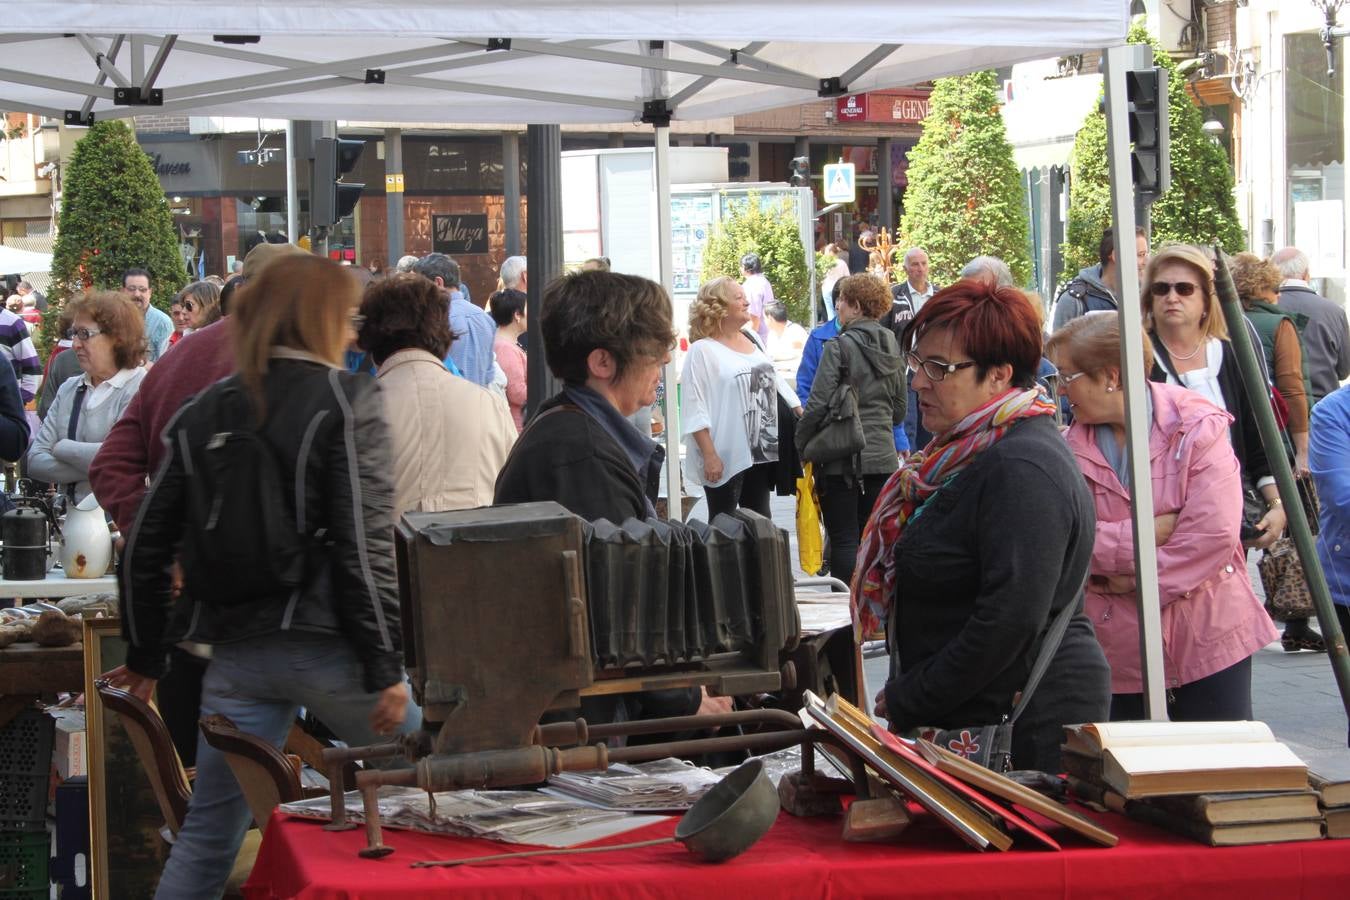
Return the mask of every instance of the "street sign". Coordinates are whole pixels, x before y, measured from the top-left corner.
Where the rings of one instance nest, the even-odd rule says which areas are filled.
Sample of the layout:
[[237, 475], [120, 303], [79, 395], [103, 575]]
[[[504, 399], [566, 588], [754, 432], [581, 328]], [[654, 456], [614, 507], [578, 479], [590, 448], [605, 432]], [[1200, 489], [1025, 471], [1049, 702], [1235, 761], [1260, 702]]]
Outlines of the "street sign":
[[856, 198], [855, 185], [855, 166], [851, 163], [826, 164], [823, 169], [824, 199], [825, 203], [854, 203]]

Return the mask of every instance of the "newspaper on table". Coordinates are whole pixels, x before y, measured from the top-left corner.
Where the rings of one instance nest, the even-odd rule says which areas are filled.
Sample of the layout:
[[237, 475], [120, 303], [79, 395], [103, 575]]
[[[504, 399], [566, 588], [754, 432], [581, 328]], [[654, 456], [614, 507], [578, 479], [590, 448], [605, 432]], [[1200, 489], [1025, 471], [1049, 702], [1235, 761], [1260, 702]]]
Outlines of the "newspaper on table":
[[569, 799], [608, 810], [655, 812], [684, 812], [721, 780], [720, 776], [710, 770], [676, 758], [667, 758], [646, 763], [630, 764], [613, 763], [604, 772], [566, 772], [552, 776], [541, 792], [556, 797]]
[[[657, 815], [632, 815], [547, 796], [535, 790], [465, 790], [434, 793], [434, 808], [427, 792], [413, 787], [385, 786], [378, 789], [377, 804], [383, 826], [551, 847], [569, 847], [643, 827], [664, 819]], [[280, 811], [301, 817], [328, 820], [331, 812], [327, 796], [281, 804]], [[349, 820], [358, 823], [365, 823], [361, 794], [354, 790], [344, 796]]]

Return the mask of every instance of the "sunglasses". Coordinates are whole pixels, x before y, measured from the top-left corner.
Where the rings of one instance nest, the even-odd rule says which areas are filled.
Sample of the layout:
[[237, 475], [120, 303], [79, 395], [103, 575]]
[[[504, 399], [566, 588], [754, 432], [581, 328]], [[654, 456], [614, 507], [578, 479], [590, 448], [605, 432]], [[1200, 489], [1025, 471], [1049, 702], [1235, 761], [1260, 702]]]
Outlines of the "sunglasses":
[[1154, 281], [1149, 287], [1150, 294], [1155, 297], [1160, 298], [1167, 296], [1172, 290], [1180, 297], [1188, 297], [1194, 294], [1198, 289], [1198, 285], [1190, 282], [1176, 282]]

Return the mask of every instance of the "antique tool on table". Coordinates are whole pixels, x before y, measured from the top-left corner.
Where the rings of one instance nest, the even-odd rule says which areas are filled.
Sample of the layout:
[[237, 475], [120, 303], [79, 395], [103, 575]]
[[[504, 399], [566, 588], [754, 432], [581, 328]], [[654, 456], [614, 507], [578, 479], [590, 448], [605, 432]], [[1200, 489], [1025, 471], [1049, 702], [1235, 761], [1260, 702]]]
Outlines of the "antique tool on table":
[[412, 868], [448, 867], [547, 855], [572, 855], [641, 848], [679, 842], [701, 859], [708, 862], [721, 862], [739, 855], [760, 839], [775, 821], [779, 807], [777, 793], [760, 760], [750, 760], [729, 774], [682, 816], [673, 837], [590, 848], [537, 850], [448, 860], [413, 862]]
[[[415, 699], [423, 709], [424, 729], [390, 744], [324, 751], [332, 792], [332, 830], [347, 827], [340, 768], [349, 761], [406, 757], [414, 768], [360, 771], [355, 780], [364, 802], [368, 844], [361, 854], [375, 858], [393, 851], [382, 844], [376, 796], [381, 784], [415, 786], [428, 791], [529, 785], [560, 772], [605, 769], [610, 761], [629, 762], [725, 750], [768, 752], [804, 743], [803, 767], [812, 766], [811, 741], [835, 740], [785, 712], [768, 710], [595, 725], [579, 720], [540, 725], [545, 712], [577, 708], [582, 697], [699, 686], [724, 695], [772, 692], [791, 685], [795, 673], [784, 661], [796, 644], [799, 630], [785, 534], [768, 520], [747, 511], [718, 517], [712, 524], [648, 521], [586, 523], [555, 503], [535, 503], [445, 513], [407, 513], [398, 527], [397, 546], [406, 660]], [[721, 727], [758, 728], [752, 733], [613, 749], [595, 741], [638, 734], [660, 734]]]
[[50, 540], [53, 521], [49, 507], [40, 498], [19, 496], [11, 498], [16, 506], [0, 516], [0, 540], [4, 545], [3, 576], [5, 580], [44, 580], [49, 568]]

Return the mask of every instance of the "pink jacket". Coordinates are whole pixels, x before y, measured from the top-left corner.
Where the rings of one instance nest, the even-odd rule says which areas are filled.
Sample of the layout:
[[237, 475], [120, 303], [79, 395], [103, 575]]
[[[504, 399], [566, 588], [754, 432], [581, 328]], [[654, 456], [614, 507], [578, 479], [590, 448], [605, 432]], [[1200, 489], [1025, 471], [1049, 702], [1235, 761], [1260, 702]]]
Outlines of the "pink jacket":
[[[1155, 514], [1177, 513], [1175, 533], [1157, 549], [1166, 683], [1171, 688], [1211, 675], [1246, 658], [1279, 636], [1251, 587], [1239, 536], [1243, 504], [1239, 468], [1227, 434], [1232, 417], [1189, 389], [1162, 383], [1149, 383], [1154, 411], [1149, 446]], [[1065, 435], [1093, 494], [1098, 523], [1085, 606], [1112, 670], [1112, 693], [1142, 692], [1137, 606], [1135, 593], [1106, 594], [1104, 578], [1115, 575], [1133, 576], [1134, 568], [1130, 497], [1096, 443], [1092, 427], [1075, 423]]]

